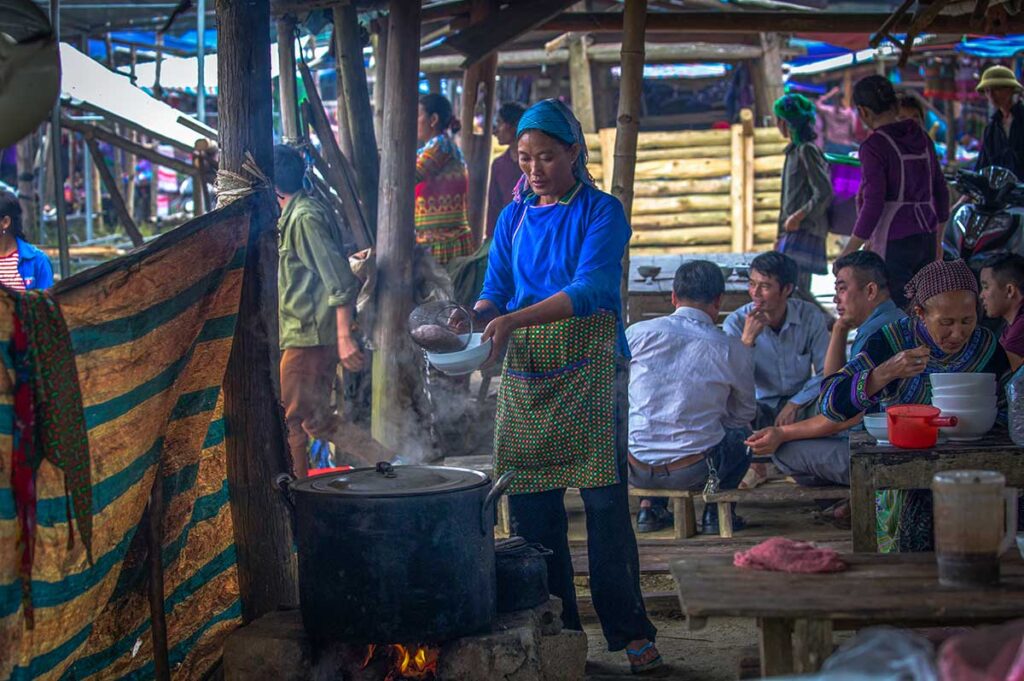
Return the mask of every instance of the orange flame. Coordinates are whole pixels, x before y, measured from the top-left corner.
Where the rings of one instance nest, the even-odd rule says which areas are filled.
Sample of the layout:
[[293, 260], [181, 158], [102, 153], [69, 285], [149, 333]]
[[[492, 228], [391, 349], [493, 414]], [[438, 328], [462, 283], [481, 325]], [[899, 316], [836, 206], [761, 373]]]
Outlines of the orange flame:
[[362, 666], [364, 670], [379, 654], [390, 658], [390, 665], [384, 681], [397, 681], [405, 679], [434, 679], [437, 671], [439, 649], [422, 646], [406, 646], [398, 644], [379, 646], [372, 644], [368, 646]]

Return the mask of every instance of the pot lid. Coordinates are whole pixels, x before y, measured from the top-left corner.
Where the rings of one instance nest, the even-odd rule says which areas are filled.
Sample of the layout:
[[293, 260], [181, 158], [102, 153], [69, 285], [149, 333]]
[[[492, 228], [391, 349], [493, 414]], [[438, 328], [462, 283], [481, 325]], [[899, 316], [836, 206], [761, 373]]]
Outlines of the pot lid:
[[300, 481], [293, 486], [293, 491], [300, 492], [304, 491], [352, 497], [396, 497], [457, 492], [484, 486], [490, 483], [489, 477], [481, 472], [468, 469], [440, 466], [414, 465], [393, 465], [383, 462], [372, 468], [360, 468], [333, 475], [322, 475]]

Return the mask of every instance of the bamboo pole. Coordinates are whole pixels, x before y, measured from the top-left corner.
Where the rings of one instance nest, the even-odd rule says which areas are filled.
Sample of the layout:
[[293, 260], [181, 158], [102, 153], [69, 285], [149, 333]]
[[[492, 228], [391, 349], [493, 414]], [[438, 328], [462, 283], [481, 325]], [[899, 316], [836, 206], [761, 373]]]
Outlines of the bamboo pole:
[[[623, 39], [621, 53], [620, 91], [611, 186], [611, 193], [621, 201], [627, 216], [631, 214], [636, 163], [637, 140], [639, 129], [642, 94], [647, 0], [626, 0], [623, 19]], [[629, 267], [629, 246], [627, 245], [623, 253], [621, 287], [622, 317], [625, 321], [628, 307]]]
[[636, 183], [634, 189], [634, 197], [647, 197], [674, 196], [696, 194], [729, 194], [732, 185], [731, 178], [677, 180], [650, 180]]
[[378, 282], [377, 299], [376, 350], [373, 354], [372, 436], [386, 447], [399, 451], [404, 447], [403, 433], [415, 418], [411, 412], [410, 380], [402, 379], [413, 371], [414, 355], [407, 333], [407, 318], [413, 301], [414, 193], [415, 180], [413, 159], [416, 151], [416, 122], [411, 112], [416, 111], [421, 3], [404, 0], [390, 0], [387, 79], [386, 84], [381, 162], [377, 265]]
[[[345, 154], [356, 170], [355, 179], [359, 195], [365, 207], [364, 215], [371, 234], [376, 232], [379, 167], [378, 149], [373, 124], [373, 114], [364, 63], [357, 9], [354, 4], [346, 4], [333, 7], [338, 68], [339, 102], [344, 98], [347, 129], [351, 137], [351, 154]], [[341, 109], [339, 105], [339, 128], [341, 124]]]
[[753, 250], [754, 242], [754, 204], [756, 163], [754, 155], [755, 139], [753, 112], [748, 109], [743, 109], [740, 113], [740, 122], [742, 129], [743, 155], [743, 173], [742, 182], [743, 210], [744, 214], [742, 236], [743, 252], [749, 252]]
[[381, 16], [375, 20], [374, 45], [374, 122], [379, 151], [382, 143], [383, 129], [384, 99], [387, 71], [388, 27], [388, 20], [386, 16]]
[[280, 115], [282, 136], [285, 143], [295, 144], [300, 140], [298, 114], [295, 44], [295, 33], [296, 19], [290, 15], [285, 15], [276, 21], [277, 35], [277, 47], [279, 58], [279, 81]]
[[16, 150], [16, 158], [18, 178], [17, 185], [19, 200], [22, 210], [22, 217], [24, 230], [34, 241], [39, 242], [37, 231], [38, 225], [38, 214], [36, 182], [37, 171], [36, 166], [36, 157], [39, 139], [37, 131], [34, 131], [18, 142]]
[[[267, 612], [297, 603], [297, 580], [289, 513], [273, 480], [291, 465], [286, 452], [283, 414], [274, 387], [278, 368], [277, 271], [276, 204], [270, 191], [262, 191], [253, 200], [244, 276], [235, 334], [223, 383], [226, 430], [227, 469], [243, 621], [250, 622]], [[273, 108], [270, 72], [270, 0], [218, 0], [217, 5], [218, 47], [218, 113], [221, 169], [242, 175], [246, 153], [251, 154], [264, 175], [273, 178]]]
[[[494, 113], [495, 83], [497, 71], [497, 53], [493, 53], [470, 66], [465, 72], [463, 80], [462, 123], [462, 148], [467, 168], [469, 185], [467, 215], [473, 234], [474, 243], [479, 244], [483, 235], [489, 173], [491, 161], [490, 154], [492, 139], [491, 131]], [[471, 7], [471, 21], [476, 22], [484, 21], [499, 9], [496, 0], [473, 0]]]
[[134, 246], [141, 246], [144, 242], [143, 237], [139, 231], [129, 211], [115, 177], [107, 164], [96, 140], [86, 137], [86, 143], [94, 163], [98, 170], [100, 177], [110, 196], [113, 207], [121, 224]]
[[731, 176], [733, 180], [730, 185], [731, 219], [731, 251], [736, 252], [742, 252], [745, 246], [744, 233], [745, 211], [743, 199], [744, 182], [740, 180], [744, 174], [744, 129], [742, 124], [733, 124], [731, 128]]

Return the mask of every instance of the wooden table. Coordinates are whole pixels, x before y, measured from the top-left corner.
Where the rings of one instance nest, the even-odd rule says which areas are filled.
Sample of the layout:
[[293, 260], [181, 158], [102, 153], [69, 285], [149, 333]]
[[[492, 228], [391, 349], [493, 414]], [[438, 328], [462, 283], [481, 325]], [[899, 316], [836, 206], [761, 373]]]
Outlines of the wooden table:
[[796, 574], [762, 571], [733, 567], [731, 555], [673, 561], [671, 570], [690, 629], [702, 629], [708, 617], [735, 617], [756, 618], [759, 626], [762, 676], [815, 672], [833, 650], [832, 634], [834, 629], [854, 629], [882, 623], [916, 627], [978, 624], [1018, 619], [1024, 612], [1024, 564], [1015, 551], [1002, 561], [1002, 584], [988, 588], [953, 588], [939, 585], [934, 554], [844, 554], [849, 570], [830, 574]]
[[[758, 254], [754, 253], [742, 254], [723, 253], [719, 254], [694, 254], [633, 256], [630, 260], [629, 295], [627, 310], [628, 324], [673, 313], [671, 294], [675, 272], [683, 262], [699, 259], [707, 260], [719, 265], [727, 279], [719, 322], [723, 321], [729, 313], [750, 301], [748, 290], [749, 263]], [[639, 266], [655, 266], [662, 269], [654, 279], [641, 277], [637, 271]]]
[[851, 463], [850, 468], [852, 538], [854, 552], [877, 552], [875, 491], [887, 489], [929, 489], [934, 473], [948, 470], [971, 469], [993, 470], [1003, 473], [1009, 486], [1024, 487], [1024, 449], [1014, 445], [1005, 430], [994, 430], [983, 439], [971, 442], [941, 442], [931, 449], [921, 450], [900, 449], [892, 446], [878, 446], [870, 435], [863, 431], [852, 432], [850, 438]]

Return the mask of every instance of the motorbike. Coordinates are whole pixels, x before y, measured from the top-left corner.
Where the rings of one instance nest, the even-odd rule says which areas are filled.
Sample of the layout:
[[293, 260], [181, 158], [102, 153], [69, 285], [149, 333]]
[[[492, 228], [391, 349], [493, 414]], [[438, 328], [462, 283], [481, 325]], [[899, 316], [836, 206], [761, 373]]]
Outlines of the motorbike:
[[991, 165], [978, 172], [962, 169], [947, 178], [948, 183], [971, 200], [959, 206], [946, 225], [942, 247], [947, 258], [963, 258], [978, 275], [986, 259], [991, 255], [1008, 252], [1024, 255], [1024, 186], [1009, 169]]

